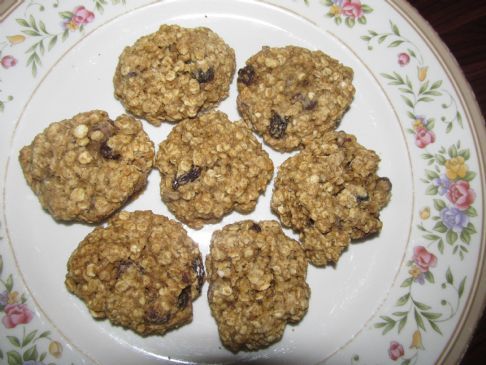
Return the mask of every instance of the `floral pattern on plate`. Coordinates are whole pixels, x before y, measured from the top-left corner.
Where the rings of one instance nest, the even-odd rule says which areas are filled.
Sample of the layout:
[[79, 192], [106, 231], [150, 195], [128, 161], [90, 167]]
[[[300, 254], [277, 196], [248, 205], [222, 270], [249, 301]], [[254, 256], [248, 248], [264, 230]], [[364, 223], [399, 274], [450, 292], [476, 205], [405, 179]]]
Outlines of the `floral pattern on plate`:
[[[379, 1], [339, 0], [304, 0], [304, 2], [281, 2], [281, 6], [288, 6], [311, 17], [315, 8], [321, 10], [315, 21], [324, 28], [333, 26], [356, 44], [360, 42], [370, 54], [379, 53], [392, 67], [386, 70], [374, 70], [383, 84], [396, 92], [393, 102], [399, 111], [412, 156], [418, 156], [426, 167], [417, 169], [416, 193], [419, 206], [414, 214], [415, 224], [396, 287], [391, 292], [388, 305], [382, 307], [364, 332], [367, 337], [381, 336], [380, 353], [387, 362], [405, 365], [427, 363], [426, 353], [432, 351], [432, 341], [444, 343], [452, 331], [471, 289], [471, 278], [464, 273], [468, 260], [472, 260], [469, 250], [479, 244], [479, 234], [482, 230], [479, 211], [482, 194], [474, 149], [457, 137], [469, 136], [468, 122], [444, 72], [438, 70], [418, 37], [401, 23], [396, 13], [384, 19], [379, 16], [385, 4]], [[45, 61], [50, 53], [66, 49], [96, 23], [119, 15], [131, 5], [123, 0], [49, 1], [31, 1], [26, 2], [13, 13], [17, 29], [0, 38], [0, 112], [4, 112], [14, 98], [14, 91], [4, 87], [5, 81], [21, 68], [27, 70], [32, 81], [29, 87], [34, 88], [43, 73], [55, 60]], [[45, 323], [33, 299], [28, 296], [12, 264], [6, 269], [3, 262], [10, 260], [5, 240], [0, 238], [0, 280], [0, 311], [1, 317], [0, 360], [9, 364], [49, 364], [59, 362], [84, 361], [84, 357], [71, 348], [49, 323]], [[366, 355], [351, 345], [343, 350], [351, 364], [366, 363]], [[428, 300], [432, 291], [436, 300], [432, 302]]]

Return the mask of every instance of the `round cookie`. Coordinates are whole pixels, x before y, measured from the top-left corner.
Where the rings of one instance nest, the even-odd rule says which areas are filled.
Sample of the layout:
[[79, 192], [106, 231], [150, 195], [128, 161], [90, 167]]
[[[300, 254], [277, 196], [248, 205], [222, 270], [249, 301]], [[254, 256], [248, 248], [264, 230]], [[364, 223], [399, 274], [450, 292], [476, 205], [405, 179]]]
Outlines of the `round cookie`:
[[238, 71], [238, 96], [237, 101], [238, 109], [244, 120], [251, 124], [255, 132], [260, 135], [269, 146], [279, 151], [290, 151], [298, 149], [319, 138], [326, 132], [335, 129], [342, 116], [349, 106], [353, 98], [355, 90], [352, 84], [353, 72], [351, 68], [343, 66], [336, 60], [320, 51], [311, 51], [297, 46], [289, 46], [281, 48], [265, 47], [246, 61], [246, 66]]
[[43, 207], [56, 219], [62, 221], [77, 221], [90, 223], [100, 222], [122, 206], [127, 200], [142, 189], [147, 184], [147, 177], [153, 165], [154, 146], [143, 129], [141, 122], [128, 115], [123, 115], [112, 121], [106, 112], [97, 110], [77, 114], [72, 118], [50, 124], [44, 131], [36, 136], [31, 144], [21, 149], [19, 156], [20, 164], [27, 182], [38, 197]]
[[233, 352], [244, 350], [258, 350], [280, 340], [287, 323], [298, 323], [305, 314], [309, 305], [310, 289], [306, 282], [307, 262], [303, 249], [298, 242], [286, 236], [277, 221], [262, 221], [258, 223], [247, 220], [228, 225], [214, 233], [211, 240], [210, 253], [206, 258], [206, 265], [209, 285], [208, 298], [212, 314], [217, 323], [220, 337], [224, 345]]
[[324, 136], [323, 140], [308, 146], [298, 154], [288, 159], [281, 165], [276, 179], [270, 207], [279, 217], [282, 223], [300, 233], [300, 238], [307, 256], [311, 263], [319, 266], [337, 262], [342, 252], [348, 245], [350, 240], [361, 239], [380, 231], [382, 226], [379, 216], [380, 211], [389, 201], [391, 194], [391, 184], [389, 179], [376, 174], [380, 160], [376, 153], [358, 144], [354, 136], [341, 132], [330, 132]]
[[254, 209], [260, 193], [264, 191], [273, 174], [273, 163], [253, 134], [242, 122], [232, 123], [224, 113], [216, 111], [204, 114], [193, 120], [185, 120], [174, 127], [165, 141], [160, 144], [155, 163], [155, 167], [160, 171], [162, 177], [160, 187], [162, 199], [178, 219], [194, 228], [201, 228], [204, 224], [217, 222], [225, 215], [234, 210], [243, 213], [248, 213]]
[[68, 290], [84, 301], [93, 317], [97, 319], [108, 319], [114, 324], [128, 328], [144, 336], [164, 333], [188, 323], [192, 320], [192, 303], [200, 294], [204, 279], [204, 270], [198, 246], [190, 239], [181, 224], [149, 211], [122, 212], [110, 219], [106, 227], [97, 227], [81, 242], [68, 261], [65, 284]]
[[163, 121], [177, 122], [183, 119], [195, 117], [200, 111], [212, 108], [228, 95], [235, 68], [235, 52], [215, 33], [206, 27], [186, 28], [175, 25], [162, 25], [157, 32], [140, 38], [131, 47], [126, 47], [120, 56], [114, 77], [115, 96], [121, 101], [127, 111], [148, 121], [157, 126]]

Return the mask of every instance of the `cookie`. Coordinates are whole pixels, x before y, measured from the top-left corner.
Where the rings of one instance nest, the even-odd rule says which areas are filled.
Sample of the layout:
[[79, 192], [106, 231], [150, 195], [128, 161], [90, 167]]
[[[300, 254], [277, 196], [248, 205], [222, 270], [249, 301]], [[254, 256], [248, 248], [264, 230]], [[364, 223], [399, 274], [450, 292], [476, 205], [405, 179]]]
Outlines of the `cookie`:
[[19, 156], [20, 164], [27, 182], [38, 197], [42, 206], [56, 219], [62, 221], [76, 221], [88, 223], [100, 222], [124, 205], [135, 194], [145, 187], [148, 175], [153, 165], [154, 147], [139, 121], [128, 115], [122, 115], [113, 122], [105, 111], [95, 110], [78, 114], [71, 118], [50, 124], [44, 131], [35, 137], [32, 143], [21, 150]]
[[175, 25], [162, 25], [157, 32], [141, 37], [132, 46], [126, 47], [120, 56], [114, 77], [115, 96], [121, 101], [127, 111], [138, 117], [142, 117], [157, 126], [164, 122], [177, 122], [186, 118], [192, 118], [202, 111], [213, 107], [229, 95], [229, 86], [232, 80], [235, 68], [235, 52], [215, 33], [206, 27], [186, 28]]
[[97, 319], [109, 319], [113, 324], [130, 329], [141, 335], [161, 335], [170, 330], [189, 323], [192, 319], [192, 303], [200, 294], [205, 275], [201, 257], [198, 247], [189, 237], [181, 224], [149, 211], [122, 212], [110, 219], [106, 227], [97, 227], [83, 240], [69, 258], [65, 283], [68, 290], [84, 301], [93, 317]]
[[320, 142], [311, 144], [298, 154], [285, 161], [279, 169], [275, 183], [271, 203], [271, 207], [284, 225], [298, 231], [306, 254], [312, 264], [319, 266], [337, 262], [342, 252], [348, 245], [350, 240], [363, 239], [381, 230], [380, 211], [389, 201], [391, 194], [391, 183], [388, 178], [376, 176], [380, 160], [377, 154], [359, 144], [354, 136], [341, 132], [332, 132], [325, 135]]
[[353, 99], [355, 90], [352, 84], [353, 72], [351, 68], [344, 66], [334, 59], [320, 51], [311, 51], [297, 46], [289, 46], [281, 48], [265, 47], [246, 61], [246, 66], [238, 71], [238, 94], [237, 101], [238, 109], [244, 120], [251, 124], [255, 132], [260, 135], [269, 146], [279, 151], [290, 151], [299, 149], [322, 136], [326, 132], [334, 130]]
[[193, 228], [200, 228], [207, 223], [214, 223], [233, 210], [242, 213], [249, 213], [255, 208], [258, 197], [265, 189], [273, 174], [273, 163], [253, 134], [243, 123], [231, 123], [225, 113], [216, 111], [204, 114], [194, 120], [185, 120], [174, 127], [165, 141], [160, 144], [154, 166], [161, 172], [160, 190], [162, 199], [177, 218]]
[[228, 225], [214, 233], [211, 240], [210, 253], [206, 258], [207, 279], [209, 284], [208, 297], [211, 312], [217, 323], [220, 337], [224, 346], [234, 352], [242, 350], [257, 350], [268, 346], [280, 340], [284, 332], [287, 323], [298, 323], [304, 316], [309, 305], [310, 289], [306, 282], [307, 262], [304, 252], [298, 242], [286, 236], [276, 221], [255, 222], [248, 220]]

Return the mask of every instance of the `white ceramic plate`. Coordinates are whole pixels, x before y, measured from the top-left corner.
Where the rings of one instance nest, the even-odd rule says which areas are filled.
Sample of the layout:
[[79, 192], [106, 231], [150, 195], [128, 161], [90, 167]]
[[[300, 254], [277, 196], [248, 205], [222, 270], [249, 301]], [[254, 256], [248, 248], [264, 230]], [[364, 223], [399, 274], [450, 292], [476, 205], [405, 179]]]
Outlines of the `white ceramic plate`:
[[[484, 303], [484, 288], [480, 283], [483, 269], [484, 215], [484, 173], [479, 138], [484, 138], [480, 113], [463, 78], [448, 53], [424, 22], [406, 5], [392, 1], [296, 1], [217, 0], [129, 1], [52, 1], [25, 1], [6, 17], [0, 31], [0, 165], [2, 169], [0, 300], [0, 360], [10, 365], [47, 363], [149, 364], [170, 362], [223, 363], [309, 363], [350, 364], [392, 363], [409, 364], [452, 363], [460, 356]], [[113, 95], [112, 77], [120, 51], [139, 37], [156, 30], [161, 23], [173, 23], [188, 27], [207, 26], [219, 33], [236, 52], [238, 68], [264, 45], [281, 46], [292, 44], [324, 51], [355, 70], [356, 97], [339, 128], [356, 135], [360, 143], [376, 151], [382, 159], [379, 174], [390, 178], [393, 184], [392, 200], [382, 213], [384, 228], [378, 237], [349, 247], [336, 267], [309, 268], [308, 281], [312, 290], [309, 312], [297, 326], [288, 326], [281, 341], [263, 351], [233, 354], [222, 346], [206, 300], [207, 284], [194, 306], [194, 322], [164, 336], [141, 337], [105, 321], [93, 321], [84, 304], [63, 287], [68, 256], [92, 227], [56, 223], [42, 208], [24, 180], [17, 158], [19, 149], [51, 123], [91, 109], [105, 109], [113, 118], [124, 111]], [[276, 219], [268, 209], [273, 186], [269, 186], [254, 212], [246, 216], [231, 214], [218, 224], [206, 226], [199, 231], [187, 230], [206, 255], [212, 231], [243, 218]], [[149, 209], [172, 217], [158, 196], [159, 173], [152, 171], [147, 190], [125, 209]], [[236, 83], [234, 79], [229, 98], [219, 106], [233, 121], [239, 118], [236, 108]], [[164, 139], [172, 126], [154, 127], [144, 122], [145, 128], [156, 145]], [[266, 148], [277, 166], [289, 157]]]

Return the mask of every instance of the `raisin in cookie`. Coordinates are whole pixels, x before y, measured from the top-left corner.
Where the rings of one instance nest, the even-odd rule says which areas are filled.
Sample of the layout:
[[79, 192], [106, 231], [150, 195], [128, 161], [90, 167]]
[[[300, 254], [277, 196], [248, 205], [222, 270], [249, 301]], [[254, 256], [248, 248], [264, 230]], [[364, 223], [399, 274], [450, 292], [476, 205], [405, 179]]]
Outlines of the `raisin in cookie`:
[[110, 219], [106, 227], [97, 227], [83, 240], [72, 254], [67, 265], [68, 271], [65, 282], [67, 289], [85, 302], [92, 316], [97, 319], [108, 319], [114, 324], [128, 328], [142, 335], [163, 334], [168, 331], [186, 324], [192, 320], [192, 302], [199, 296], [204, 280], [204, 270], [198, 246], [190, 239], [181, 224], [149, 211], [122, 212]]
[[195, 117], [199, 111], [212, 108], [228, 95], [235, 68], [235, 53], [216, 33], [207, 28], [185, 28], [175, 25], [162, 25], [157, 32], [140, 38], [131, 47], [126, 47], [120, 56], [114, 77], [115, 95], [130, 113], [144, 118], [154, 125], [160, 125], [162, 121], [177, 122], [183, 119]]
[[214, 223], [233, 210], [243, 213], [248, 213], [254, 209], [260, 193], [264, 191], [273, 174], [273, 163], [258, 141], [243, 123], [231, 123], [223, 112], [210, 112], [192, 120], [185, 120], [174, 127], [165, 141], [160, 144], [156, 159], [155, 166], [160, 172], [162, 177], [160, 186], [162, 199], [179, 220], [194, 228], [200, 228], [206, 223]]
[[330, 132], [324, 136], [322, 141], [309, 145], [297, 155], [286, 160], [280, 167], [275, 184], [270, 207], [279, 217], [282, 223], [300, 233], [300, 238], [309, 260], [315, 265], [319, 266], [337, 262], [342, 252], [352, 239], [362, 239], [381, 230], [382, 224], [379, 218], [380, 211], [389, 201], [391, 194], [391, 184], [389, 179], [376, 174], [380, 159], [375, 152], [367, 149], [357, 143], [354, 136], [341, 132]]
[[348, 108], [353, 98], [355, 90], [352, 84], [353, 72], [351, 68], [343, 66], [339, 62], [320, 51], [311, 51], [300, 47], [288, 46], [283, 48], [275, 48], [263, 47], [262, 50], [247, 60], [246, 66], [238, 71], [238, 96], [237, 101], [238, 109], [244, 119], [252, 125], [255, 132], [262, 136], [266, 144], [279, 151], [291, 151], [299, 148], [322, 136], [327, 131], [334, 130], [343, 114]]
[[118, 209], [131, 197], [142, 189], [147, 184], [147, 177], [153, 165], [154, 146], [143, 129], [141, 122], [128, 115], [123, 115], [112, 121], [106, 112], [96, 110], [77, 114], [72, 118], [51, 124], [41, 133], [34, 138], [33, 142], [20, 151], [19, 159], [26, 180], [38, 197], [43, 207], [57, 220], [93, 223], [101, 221]]
[[228, 225], [213, 234], [209, 254], [206, 259], [206, 265], [209, 285], [208, 298], [211, 311], [217, 323], [220, 337], [224, 345], [233, 352], [241, 350], [258, 350], [280, 340], [287, 324], [300, 322], [307, 310], [311, 290], [306, 282], [307, 262], [303, 249], [298, 242], [285, 236], [279, 224], [275, 221], [264, 221], [257, 223], [248, 220]]

